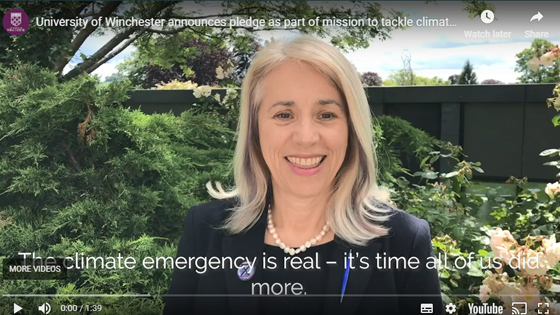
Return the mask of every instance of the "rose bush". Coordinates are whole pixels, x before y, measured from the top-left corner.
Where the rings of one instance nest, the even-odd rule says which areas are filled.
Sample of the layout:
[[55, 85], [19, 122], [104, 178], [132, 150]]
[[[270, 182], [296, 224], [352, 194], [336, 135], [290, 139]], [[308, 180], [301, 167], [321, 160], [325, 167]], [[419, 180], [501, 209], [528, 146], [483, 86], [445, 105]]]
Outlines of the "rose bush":
[[[516, 203], [522, 202], [534, 206], [524, 213], [514, 212], [519, 215], [514, 219], [503, 206], [497, 207], [493, 213], [494, 224], [502, 224], [508, 221], [513, 224], [518, 223], [515, 229], [516, 235], [527, 235], [520, 244], [511, 232], [497, 227], [490, 234], [490, 244], [492, 251], [494, 265], [485, 272], [485, 277], [479, 289], [479, 298], [482, 302], [486, 302], [493, 297], [497, 298], [503, 305], [506, 313], [512, 312], [512, 303], [517, 302], [526, 303], [525, 314], [560, 314], [560, 304], [557, 303], [560, 286], [557, 282], [560, 278], [560, 243], [556, 243], [556, 234], [560, 230], [559, 221], [560, 215], [557, 196], [560, 192], [560, 182], [546, 184], [545, 192], [549, 199], [544, 202], [538, 201], [537, 191], [533, 190], [521, 195]], [[536, 71], [541, 67], [551, 66], [556, 62], [560, 61], [560, 48], [556, 45], [540, 55], [536, 54], [528, 63], [529, 69]], [[546, 100], [548, 107], [553, 107], [560, 112], [560, 83], [552, 91], [553, 97]], [[540, 156], [556, 156], [560, 150], [556, 149], [550, 149], [541, 152]], [[558, 113], [552, 120], [554, 126], [558, 126], [560, 118]], [[544, 164], [559, 167], [560, 161], [553, 161]], [[512, 179], [513, 182], [523, 183], [523, 180]]]

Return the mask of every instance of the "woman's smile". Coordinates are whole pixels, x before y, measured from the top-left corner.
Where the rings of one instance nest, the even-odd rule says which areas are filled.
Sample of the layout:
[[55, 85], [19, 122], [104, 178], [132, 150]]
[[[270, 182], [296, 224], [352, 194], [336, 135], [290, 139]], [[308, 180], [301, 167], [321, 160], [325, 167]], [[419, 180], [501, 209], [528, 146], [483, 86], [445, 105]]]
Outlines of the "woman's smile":
[[323, 163], [327, 156], [323, 155], [324, 156], [319, 156], [311, 158], [307, 158], [291, 157], [292, 156], [285, 157], [285, 159], [292, 170], [295, 174], [302, 176], [311, 176], [317, 174], [320, 170]]

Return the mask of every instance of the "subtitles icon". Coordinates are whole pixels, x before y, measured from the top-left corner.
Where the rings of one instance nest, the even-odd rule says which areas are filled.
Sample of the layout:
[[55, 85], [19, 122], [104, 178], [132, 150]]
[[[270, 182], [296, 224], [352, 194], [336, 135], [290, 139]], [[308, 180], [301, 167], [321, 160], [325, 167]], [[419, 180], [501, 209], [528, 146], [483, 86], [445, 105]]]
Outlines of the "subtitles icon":
[[432, 314], [433, 312], [433, 304], [431, 303], [422, 303], [420, 307], [420, 309], [422, 314]]
[[512, 305], [512, 315], [516, 315], [527, 314], [527, 302], [513, 302]]

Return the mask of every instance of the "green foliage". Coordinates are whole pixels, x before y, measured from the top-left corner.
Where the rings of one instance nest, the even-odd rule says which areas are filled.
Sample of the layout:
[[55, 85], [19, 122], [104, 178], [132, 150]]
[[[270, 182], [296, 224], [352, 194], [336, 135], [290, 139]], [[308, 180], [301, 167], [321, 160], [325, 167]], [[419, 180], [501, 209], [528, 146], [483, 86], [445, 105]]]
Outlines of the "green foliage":
[[60, 56], [68, 53], [69, 49], [68, 44], [72, 41], [73, 33], [73, 28], [61, 26], [51, 27], [35, 25], [35, 17], [46, 17], [46, 12], [59, 12], [54, 15], [58, 18], [75, 18], [71, 15], [67, 15], [79, 8], [82, 4], [74, 1], [50, 3], [48, 2], [28, 2], [4, 1], [0, 3], [0, 11], [3, 15], [9, 10], [16, 8], [23, 9], [29, 17], [30, 23], [29, 30], [23, 34], [18, 36], [11, 35], [3, 30], [0, 33], [0, 65], [8, 66], [17, 61], [21, 61], [35, 63], [43, 67], [52, 68], [59, 60]]
[[467, 60], [459, 77], [459, 84], [478, 84], [476, 73], [474, 72], [473, 67], [469, 60]]
[[[55, 74], [36, 66], [18, 65], [12, 69], [0, 69], [0, 223], [0, 254], [14, 257], [18, 251], [34, 252], [41, 256], [66, 257], [78, 252], [90, 256], [108, 257], [120, 252], [124, 256], [142, 258], [146, 256], [174, 257], [186, 212], [191, 206], [210, 200], [204, 185], [211, 180], [218, 180], [230, 185], [232, 176], [229, 165], [233, 150], [233, 133], [218, 116], [186, 112], [177, 118], [173, 114], [150, 115], [120, 107], [131, 87], [126, 80], [102, 84], [94, 77], [82, 76], [66, 83], [58, 83]], [[147, 270], [138, 267], [132, 270], [91, 270], [69, 275], [68, 279], [57, 281], [5, 281], [0, 287], [0, 293], [16, 292], [37, 293], [53, 292], [66, 288], [74, 293], [99, 293], [124, 294], [141, 293], [162, 294], [168, 291], [171, 269]], [[129, 306], [140, 312], [139, 304], [129, 298], [115, 299], [109, 302], [115, 309], [115, 314]], [[149, 299], [144, 307], [161, 312], [161, 299]], [[14, 301], [32, 310], [38, 301]], [[76, 298], [71, 301], [86, 301]]]
[[552, 66], [540, 66], [537, 71], [530, 70], [529, 61], [535, 57], [539, 58], [550, 48], [556, 46], [552, 43], [544, 39], [534, 39], [530, 47], [516, 54], [517, 59], [515, 71], [520, 73], [522, 75], [517, 78], [521, 83], [556, 83], [560, 81], [560, 63], [557, 59]]
[[[490, 259], [494, 257], [490, 247], [489, 232], [496, 227], [511, 231], [515, 238], [519, 240], [529, 235], [554, 235], [560, 237], [560, 222], [559, 197], [549, 198], [537, 189], [526, 188], [527, 180], [511, 178], [508, 182], [518, 185], [518, 193], [509, 197], [499, 195], [495, 189], [487, 188], [484, 195], [467, 192], [472, 185], [472, 175], [474, 171], [482, 173], [481, 164], [458, 160], [456, 154], [443, 154], [433, 151], [422, 163], [422, 171], [413, 174], [426, 180], [424, 185], [415, 185], [400, 176], [392, 188], [394, 201], [398, 207], [428, 221], [431, 229], [433, 246], [438, 262], [438, 270], [445, 303], [452, 302], [458, 306], [458, 314], [469, 314], [467, 302], [480, 302], [477, 294], [488, 269]], [[453, 170], [448, 173], [441, 173], [433, 169], [431, 165], [440, 158], [451, 158], [457, 162]], [[456, 264], [457, 259], [468, 261], [470, 256], [471, 263], [462, 268]], [[557, 281], [560, 277], [560, 271], [557, 267], [552, 275]], [[558, 300], [558, 296], [549, 298]]]
[[[475, 19], [480, 18], [481, 13], [486, 10], [492, 10], [490, 11], [496, 12], [496, 10], [493, 4], [486, 1], [460, 1], [466, 6], [461, 10], [464, 12], [468, 13], [469, 18], [471, 19]], [[439, 2], [437, 1], [430, 0], [424, 2], [428, 3], [432, 3], [436, 4]]]
[[485, 1], [461, 1], [467, 6], [461, 10], [468, 13], [469, 13], [469, 18], [472, 19], [479, 18], [482, 12], [486, 10], [490, 10], [494, 12], [496, 12], [494, 5]]
[[448, 147], [448, 145], [439, 140], [432, 137], [425, 132], [414, 127], [408, 122], [400, 118], [391, 116], [384, 115], [376, 118], [374, 125], [374, 137], [376, 140], [376, 150], [379, 163], [379, 176], [381, 181], [385, 183], [396, 182], [396, 177], [405, 174], [411, 175], [403, 165], [403, 161], [415, 160], [420, 161], [426, 158], [433, 151], [440, 148]]
[[387, 79], [383, 81], [383, 86], [408, 86], [412, 85], [417, 86], [423, 86], [446, 85], [451, 85], [450, 81], [440, 78], [436, 76], [432, 78], [418, 76], [412, 72], [403, 69], [394, 72], [389, 75]]

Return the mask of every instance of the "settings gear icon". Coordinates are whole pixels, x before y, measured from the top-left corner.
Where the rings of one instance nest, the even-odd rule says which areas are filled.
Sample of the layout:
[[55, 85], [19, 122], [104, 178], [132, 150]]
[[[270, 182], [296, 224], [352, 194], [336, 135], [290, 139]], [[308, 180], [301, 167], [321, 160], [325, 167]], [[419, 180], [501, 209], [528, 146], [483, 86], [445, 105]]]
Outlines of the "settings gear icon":
[[446, 312], [450, 314], [452, 314], [456, 312], [456, 306], [454, 304], [450, 303], [446, 305]]

